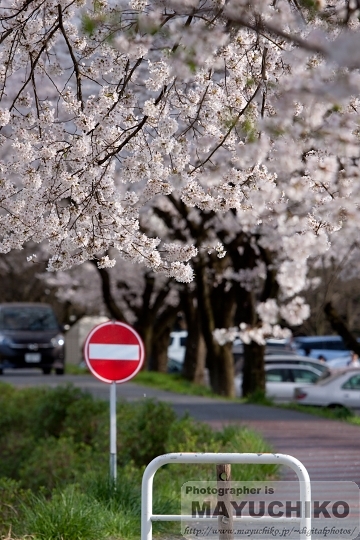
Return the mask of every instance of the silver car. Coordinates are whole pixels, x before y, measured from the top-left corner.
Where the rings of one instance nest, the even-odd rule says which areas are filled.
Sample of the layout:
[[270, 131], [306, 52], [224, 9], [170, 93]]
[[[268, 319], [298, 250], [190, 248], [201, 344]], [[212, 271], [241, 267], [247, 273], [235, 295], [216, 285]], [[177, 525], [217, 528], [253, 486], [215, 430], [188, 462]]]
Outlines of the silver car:
[[346, 407], [353, 410], [360, 411], [360, 368], [348, 368], [332, 375], [325, 379], [318, 381], [315, 385], [308, 387], [300, 386], [294, 390], [294, 398], [297, 404], [327, 407], [331, 408], [340, 407]]
[[266, 365], [283, 363], [296, 365], [309, 366], [314, 368], [322, 373], [330, 374], [331, 370], [330, 362], [322, 362], [319, 360], [302, 356], [294, 355], [280, 354], [275, 354], [273, 355], [265, 355], [264, 360]]
[[[284, 403], [293, 401], [295, 388], [299, 386], [312, 385], [324, 376], [323, 372], [311, 366], [298, 365], [289, 363], [281, 363], [277, 364], [269, 364], [265, 365], [266, 390], [266, 396], [279, 403]], [[238, 376], [236, 382], [237, 392], [241, 397], [242, 376]]]

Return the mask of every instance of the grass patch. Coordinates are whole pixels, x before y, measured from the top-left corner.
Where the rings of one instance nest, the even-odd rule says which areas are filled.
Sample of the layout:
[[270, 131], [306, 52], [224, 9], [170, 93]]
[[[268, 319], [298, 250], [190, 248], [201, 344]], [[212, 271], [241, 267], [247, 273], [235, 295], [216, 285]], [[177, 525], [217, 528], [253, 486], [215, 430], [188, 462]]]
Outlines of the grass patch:
[[333, 420], [342, 421], [355, 425], [360, 425], [360, 416], [357, 415], [352, 411], [346, 407], [340, 407], [332, 408], [319, 406], [319, 407], [307, 405], [301, 405], [297, 403], [275, 403], [272, 399], [268, 398], [261, 392], [255, 393], [253, 395], [243, 399], [243, 402], [260, 405], [291, 410], [324, 418]]
[[[147, 386], [163, 390], [186, 395], [194, 395], [207, 397], [220, 398], [208, 387], [190, 382], [185, 379], [179, 374], [161, 373], [153, 371], [141, 371], [130, 381], [134, 383]], [[85, 367], [69, 364], [65, 368], [66, 374], [77, 375], [89, 374], [89, 370]]]
[[265, 392], [261, 391], [259, 391], [255, 392], [246, 398], [242, 398], [242, 402], [247, 403], [265, 406], [276, 406], [273, 400], [265, 395]]
[[179, 374], [174, 374], [162, 373], [151, 371], [140, 371], [132, 381], [134, 383], [156, 388], [181, 394], [203, 396], [208, 397], [219, 398], [220, 396], [211, 391], [211, 389], [202, 385], [195, 384], [185, 379]]
[[[123, 401], [117, 404], [117, 480], [115, 488], [109, 477], [109, 423], [108, 404], [71, 385], [40, 389], [30, 388], [18, 389], [0, 382], [0, 539], [65, 540], [136, 540], [140, 535], [141, 482], [144, 470], [148, 463], [159, 455], [175, 452], [203, 452], [256, 453], [271, 452], [272, 448], [256, 433], [244, 427], [229, 426], [214, 432], [209, 425], [194, 421], [188, 414], [178, 419], [170, 404], [149, 399], [133, 403]], [[181, 486], [188, 481], [216, 480], [216, 464], [200, 464], [192, 465], [172, 463], [156, 472], [154, 483], [154, 512], [162, 514], [181, 514]], [[273, 465], [239, 465], [232, 465], [232, 477], [234, 481], [262, 481], [276, 478], [278, 468]], [[180, 524], [176, 522], [154, 523], [154, 534], [180, 534]]]
[[360, 425], [360, 416], [356, 415], [353, 411], [345, 407], [334, 408], [309, 406], [305, 405], [300, 405], [296, 403], [291, 403], [287, 404], [282, 404], [277, 406], [296, 411], [321, 417], [328, 419], [344, 421], [351, 424], [356, 425]]
[[[279, 408], [285, 408], [329, 419], [344, 421], [354, 425], [360, 425], [360, 417], [345, 407], [334, 409], [330, 409], [326, 407], [316, 407], [301, 405], [296, 403], [280, 404], [275, 403], [271, 398], [266, 397], [263, 392], [256, 392], [246, 398], [227, 398], [216, 394], [208, 387], [192, 383], [186, 380], [179, 374], [170, 374], [146, 371], [142, 371], [133, 378], [132, 382], [151, 387], [180, 394], [208, 397], [219, 399]], [[66, 372], [72, 374], [80, 374], [89, 373], [87, 369], [72, 365], [66, 367]]]
[[88, 368], [84, 366], [67, 363], [65, 366], [65, 373], [71, 375], [80, 375], [89, 374], [89, 372]]
[[22, 514], [23, 526], [19, 529], [25, 535], [31, 531], [32, 538], [37, 539], [45, 539], [62, 540], [66, 539], [81, 540], [97, 540], [105, 535], [107, 531], [107, 524], [105, 523], [106, 509], [97, 501], [81, 491], [74, 486], [70, 486], [62, 491], [55, 490], [49, 500], [42, 494], [32, 496], [27, 505], [22, 508]]

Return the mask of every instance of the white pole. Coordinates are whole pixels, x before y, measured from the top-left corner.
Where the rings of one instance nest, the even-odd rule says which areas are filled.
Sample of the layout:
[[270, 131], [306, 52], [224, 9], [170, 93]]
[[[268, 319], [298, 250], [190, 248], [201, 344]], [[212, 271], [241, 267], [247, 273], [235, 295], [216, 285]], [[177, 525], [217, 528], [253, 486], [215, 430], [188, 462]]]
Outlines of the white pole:
[[116, 438], [116, 382], [112, 381], [110, 387], [110, 477], [114, 487], [115, 487], [116, 483], [117, 473], [117, 461]]

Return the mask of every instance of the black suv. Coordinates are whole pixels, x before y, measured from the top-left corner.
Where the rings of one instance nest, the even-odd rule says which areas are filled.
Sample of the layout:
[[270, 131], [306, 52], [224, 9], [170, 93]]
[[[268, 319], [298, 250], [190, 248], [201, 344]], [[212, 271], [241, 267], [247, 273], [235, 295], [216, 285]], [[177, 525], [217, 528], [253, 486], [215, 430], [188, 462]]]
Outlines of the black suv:
[[20, 368], [40, 368], [44, 374], [49, 374], [53, 368], [56, 374], [60, 375], [64, 374], [64, 349], [65, 339], [51, 305], [40, 303], [6, 303], [0, 305], [0, 374], [7, 368], [15, 369]]

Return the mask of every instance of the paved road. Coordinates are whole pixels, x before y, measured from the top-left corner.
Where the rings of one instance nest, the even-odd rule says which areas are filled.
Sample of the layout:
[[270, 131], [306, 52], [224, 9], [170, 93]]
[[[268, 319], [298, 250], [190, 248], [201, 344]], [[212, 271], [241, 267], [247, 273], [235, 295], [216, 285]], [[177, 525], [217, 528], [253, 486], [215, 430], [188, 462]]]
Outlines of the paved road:
[[[234, 403], [223, 400], [179, 395], [142, 386], [131, 382], [117, 385], [117, 398], [132, 401], [147, 398], [154, 398], [171, 403], [179, 416], [188, 411], [196, 419], [209, 423], [216, 429], [228, 424], [244, 425], [257, 430], [270, 442], [276, 452], [292, 455], [300, 460], [308, 470], [312, 480], [351, 480], [360, 484], [360, 427], [354, 426], [341, 422], [328, 420], [289, 410], [245, 404]], [[61, 377], [53, 375], [46, 376], [33, 372], [6, 372], [0, 380], [20, 387], [46, 385], [52, 387], [62, 384], [70, 383], [89, 391], [98, 398], [109, 399], [109, 385], [101, 382], [90, 375], [76, 376], [65, 375]], [[289, 479], [295, 477], [291, 471], [285, 475]]]

